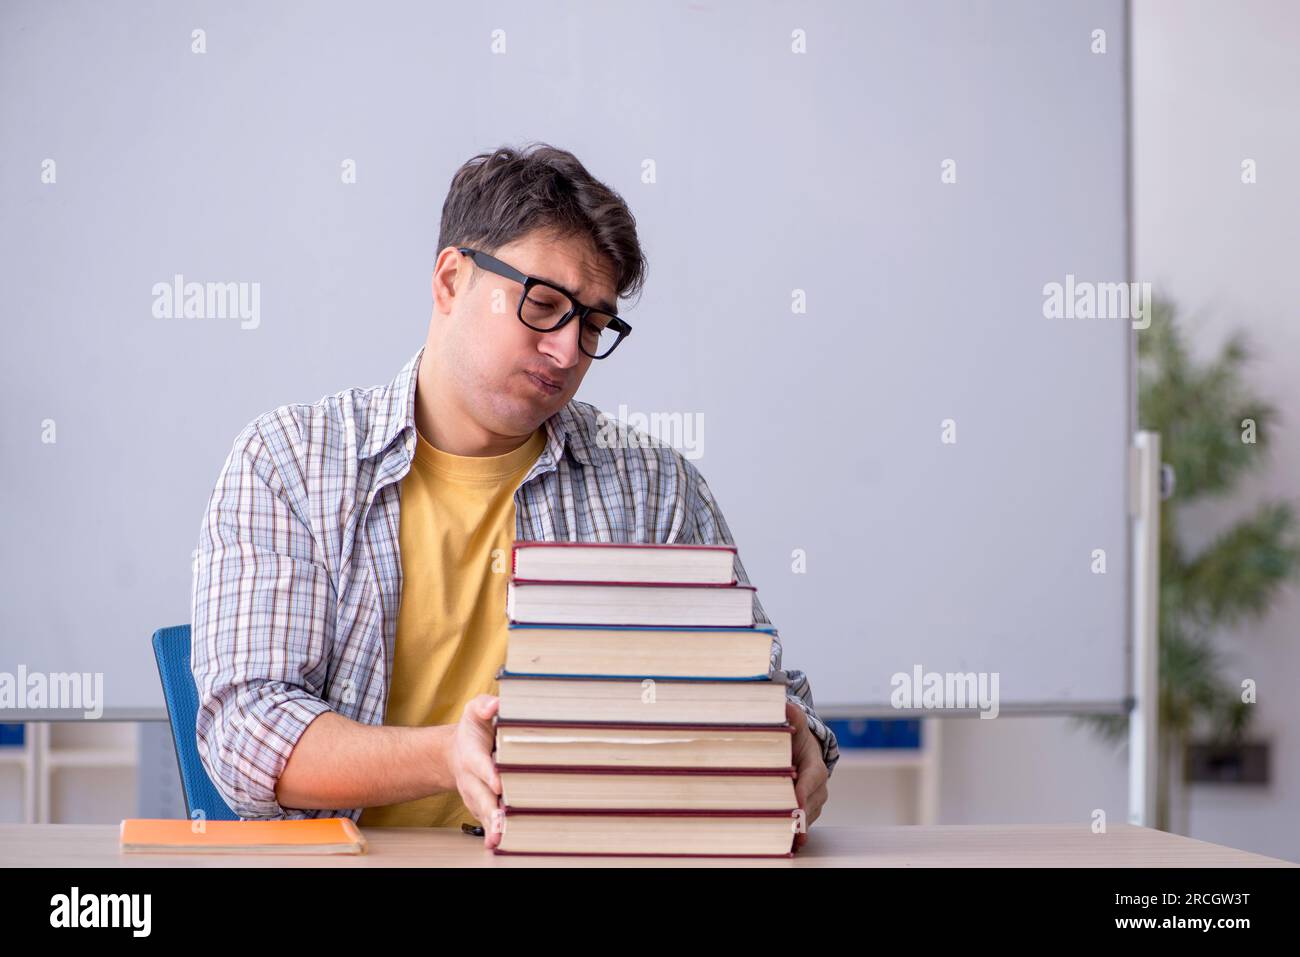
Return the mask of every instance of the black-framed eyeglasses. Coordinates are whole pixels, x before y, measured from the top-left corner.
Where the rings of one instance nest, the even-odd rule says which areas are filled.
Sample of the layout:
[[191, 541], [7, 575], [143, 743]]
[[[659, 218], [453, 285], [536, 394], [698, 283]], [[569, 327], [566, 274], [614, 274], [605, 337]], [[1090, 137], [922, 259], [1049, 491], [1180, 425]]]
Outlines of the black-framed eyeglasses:
[[580, 319], [579, 349], [593, 359], [605, 359], [632, 330], [628, 323], [611, 312], [582, 304], [569, 292], [556, 284], [523, 273], [487, 253], [467, 247], [457, 247], [459, 252], [467, 256], [478, 266], [490, 272], [520, 283], [523, 287], [517, 308], [517, 315], [521, 322], [536, 331], [549, 332], [560, 329], [576, 316]]

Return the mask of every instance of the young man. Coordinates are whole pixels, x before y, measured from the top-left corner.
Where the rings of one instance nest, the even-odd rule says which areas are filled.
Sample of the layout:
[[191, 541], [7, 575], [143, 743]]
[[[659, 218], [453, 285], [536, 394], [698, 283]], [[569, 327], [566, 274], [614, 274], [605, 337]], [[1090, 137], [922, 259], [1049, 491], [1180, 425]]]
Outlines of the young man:
[[[243, 818], [349, 816], [363, 825], [444, 826], [482, 822], [489, 848], [500, 840], [492, 821], [502, 786], [492, 762], [498, 667], [505, 659], [507, 566], [512, 540], [734, 543], [722, 514], [700, 472], [676, 450], [632, 437], [612, 442], [596, 408], [573, 398], [592, 361], [606, 361], [631, 329], [616, 313], [617, 301], [643, 286], [645, 266], [632, 215], [620, 197], [599, 182], [568, 152], [538, 145], [475, 156], [455, 174], [444, 207], [432, 283], [433, 311], [425, 344], [388, 386], [347, 390], [314, 403], [283, 406], [254, 419], [237, 437], [209, 501], [195, 564], [192, 666], [200, 700], [196, 731], [202, 762], [226, 801]], [[804, 673], [788, 670], [787, 717], [793, 725], [798, 798], [808, 825], [820, 814], [839, 747], [816, 713]], [[756, 620], [769, 621], [755, 598]], [[749, 583], [738, 556], [736, 576]]]

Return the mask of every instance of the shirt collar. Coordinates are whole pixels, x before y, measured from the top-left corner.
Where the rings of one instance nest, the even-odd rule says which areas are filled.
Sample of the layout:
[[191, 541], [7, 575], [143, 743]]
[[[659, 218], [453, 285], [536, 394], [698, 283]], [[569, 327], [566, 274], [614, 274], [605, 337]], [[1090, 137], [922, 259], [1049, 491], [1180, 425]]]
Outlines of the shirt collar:
[[[377, 399], [377, 410], [359, 454], [362, 459], [384, 453], [399, 437], [406, 436], [412, 441], [403, 446], [409, 450], [415, 435], [415, 404], [419, 364], [424, 351], [423, 345], [403, 367], [392, 382], [381, 388], [381, 394]], [[584, 417], [576, 406], [576, 399], [571, 401], [544, 422], [548, 441], [543, 456], [549, 456], [552, 461], [558, 462], [567, 446], [572, 458], [583, 466], [600, 468], [599, 458], [593, 454], [590, 430]]]

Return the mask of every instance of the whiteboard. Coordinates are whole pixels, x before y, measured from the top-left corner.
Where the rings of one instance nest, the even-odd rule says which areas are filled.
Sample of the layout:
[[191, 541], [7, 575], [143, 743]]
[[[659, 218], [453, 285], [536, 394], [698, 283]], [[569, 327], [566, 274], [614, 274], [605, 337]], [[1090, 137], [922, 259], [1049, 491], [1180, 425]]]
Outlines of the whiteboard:
[[[441, 204], [452, 172], [474, 153], [538, 138], [571, 150], [629, 201], [651, 264], [646, 292], [626, 314], [636, 331], [609, 363], [595, 363], [578, 396], [614, 414], [682, 413], [701, 426], [690, 454], [722, 505], [764, 609], [781, 632], [787, 668], [805, 670], [824, 714], [888, 708], [892, 675], [913, 670], [998, 673], [1002, 711], [1119, 710], [1128, 694], [1127, 448], [1133, 425], [1132, 330], [1124, 320], [1046, 319], [1043, 285], [1067, 278], [1117, 282], [1128, 277], [1124, 3], [921, 3], [497, 4], [491, 5], [292, 3], [247, 7], [8, 3], [0, 13], [0, 114], [8, 147], [0, 156], [0, 275], [6, 288], [0, 412], [3, 670], [102, 672], [109, 710], [162, 708], [149, 637], [156, 627], [189, 621], [191, 557], [207, 497], [236, 432], [260, 411], [390, 379], [424, 339]], [[155, 283], [186, 279], [260, 283], [260, 322], [158, 320], [150, 314]], [[493, 30], [505, 30], [507, 54], [492, 54]], [[341, 183], [343, 161], [356, 161], [357, 183]], [[1091, 52], [1095, 29], [1106, 31], [1106, 53]], [[206, 53], [192, 52], [194, 28], [205, 30]]]

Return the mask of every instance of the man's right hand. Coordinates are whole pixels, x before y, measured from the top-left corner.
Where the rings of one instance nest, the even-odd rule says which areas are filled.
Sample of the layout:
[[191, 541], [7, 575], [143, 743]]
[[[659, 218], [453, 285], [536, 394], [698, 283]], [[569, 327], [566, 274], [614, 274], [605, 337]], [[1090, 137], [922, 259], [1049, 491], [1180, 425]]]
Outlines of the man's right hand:
[[495, 848], [501, 841], [502, 816], [499, 810], [499, 797], [502, 790], [499, 772], [495, 769], [493, 757], [495, 734], [493, 720], [499, 708], [499, 697], [482, 693], [468, 702], [451, 736], [449, 763], [458, 790], [468, 810], [484, 827], [484, 847]]

